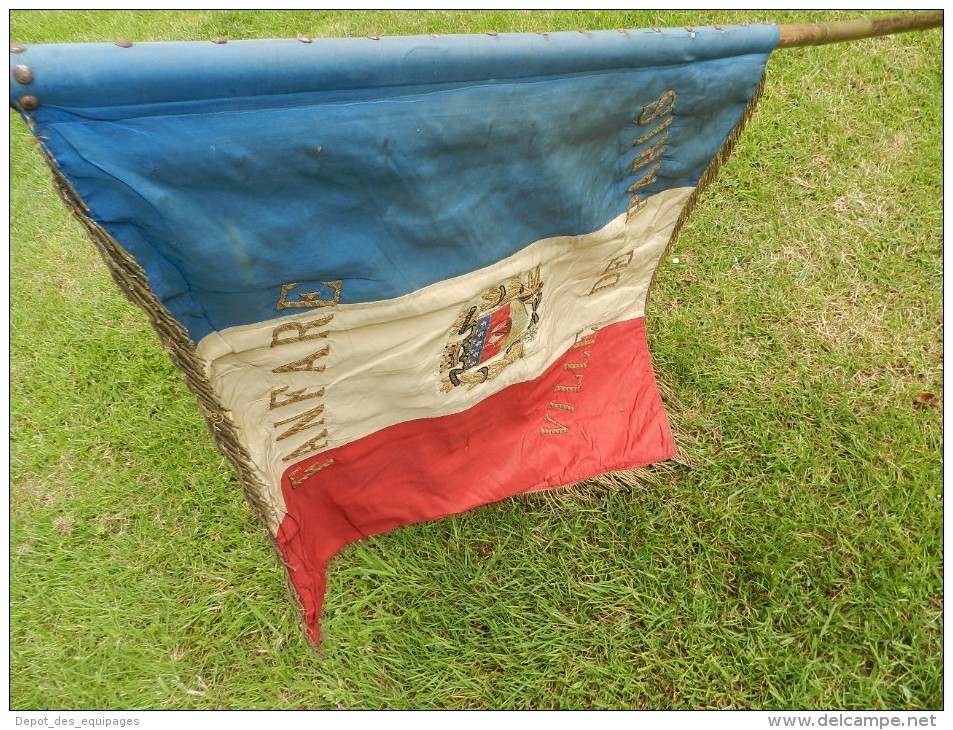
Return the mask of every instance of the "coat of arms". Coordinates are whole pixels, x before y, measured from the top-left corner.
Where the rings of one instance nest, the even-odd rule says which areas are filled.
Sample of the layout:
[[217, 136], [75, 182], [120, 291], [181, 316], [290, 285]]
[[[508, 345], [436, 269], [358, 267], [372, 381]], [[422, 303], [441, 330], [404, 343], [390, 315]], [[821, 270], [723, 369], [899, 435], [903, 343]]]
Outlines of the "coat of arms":
[[524, 344], [535, 336], [539, 320], [537, 312], [542, 296], [542, 285], [538, 268], [513, 277], [486, 290], [477, 303], [469, 304], [462, 309], [449, 332], [451, 340], [445, 347], [441, 364], [442, 390], [446, 392], [464, 384], [471, 388], [495, 377], [524, 354]]

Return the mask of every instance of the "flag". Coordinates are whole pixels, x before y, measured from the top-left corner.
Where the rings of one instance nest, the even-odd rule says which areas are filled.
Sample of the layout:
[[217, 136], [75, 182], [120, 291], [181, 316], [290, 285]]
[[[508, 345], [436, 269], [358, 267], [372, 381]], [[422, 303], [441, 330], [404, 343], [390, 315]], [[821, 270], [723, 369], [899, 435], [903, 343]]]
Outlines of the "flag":
[[652, 275], [699, 194], [729, 151], [757, 98], [767, 57], [779, 39], [775, 25], [687, 29], [345, 39], [11, 46], [11, 101], [42, 145], [64, 198], [82, 220], [120, 287], [144, 310], [193, 392], [217, 442], [239, 473], [245, 492], [280, 552], [315, 643], [326, 584], [325, 565], [341, 547], [362, 537], [459, 512], [517, 494], [573, 484], [598, 474], [640, 467], [671, 458], [676, 451], [647, 350], [644, 311]]

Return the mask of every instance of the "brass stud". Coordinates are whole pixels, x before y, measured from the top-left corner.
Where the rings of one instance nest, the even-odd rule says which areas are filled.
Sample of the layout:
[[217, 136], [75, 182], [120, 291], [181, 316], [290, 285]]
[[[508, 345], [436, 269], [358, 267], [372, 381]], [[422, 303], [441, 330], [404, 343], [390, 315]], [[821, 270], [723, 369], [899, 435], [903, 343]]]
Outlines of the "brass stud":
[[17, 44], [10, 44], [10, 53], [17, 54], [22, 53], [27, 49], [23, 45]]
[[120, 38], [115, 41], [115, 45], [121, 48], [131, 48], [134, 44], [128, 40], [124, 38]]
[[297, 40], [302, 43], [308, 44], [312, 43], [313, 39], [309, 36], [301, 34], [297, 35]]
[[40, 103], [38, 98], [32, 95], [26, 95], [19, 98], [18, 104], [21, 109], [28, 112], [35, 110], [39, 107]]
[[33, 73], [28, 66], [22, 64], [18, 64], [13, 67], [12, 74], [15, 81], [21, 84], [30, 84], [34, 79]]
[[223, 37], [218, 37], [211, 39], [211, 43], [219, 45], [223, 45], [227, 43], [227, 39]]

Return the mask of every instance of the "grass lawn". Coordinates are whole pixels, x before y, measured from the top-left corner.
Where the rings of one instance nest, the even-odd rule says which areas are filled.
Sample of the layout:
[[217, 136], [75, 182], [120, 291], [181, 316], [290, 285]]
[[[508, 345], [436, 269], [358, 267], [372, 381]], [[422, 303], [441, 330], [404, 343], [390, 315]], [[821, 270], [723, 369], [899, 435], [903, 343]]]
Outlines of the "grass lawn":
[[[238, 480], [212, 443], [191, 396], [141, 314], [115, 288], [92, 246], [54, 193], [49, 174], [22, 121], [11, 112], [11, 290], [10, 703], [12, 709], [400, 708], [797, 708], [942, 709], [942, 407], [914, 406], [919, 393], [942, 394], [942, 36], [941, 30], [773, 54], [762, 103], [718, 180], [705, 194], [658, 276], [646, 313], [656, 373], [673, 392], [670, 407], [696, 461], [626, 488], [591, 487], [514, 499], [433, 523], [412, 526], [352, 545], [331, 564], [320, 655], [305, 640], [274, 553], [242, 498]], [[12, 11], [11, 41], [39, 42], [331, 36], [701, 25], [767, 20], [791, 23], [852, 17], [850, 13], [742, 12]]]

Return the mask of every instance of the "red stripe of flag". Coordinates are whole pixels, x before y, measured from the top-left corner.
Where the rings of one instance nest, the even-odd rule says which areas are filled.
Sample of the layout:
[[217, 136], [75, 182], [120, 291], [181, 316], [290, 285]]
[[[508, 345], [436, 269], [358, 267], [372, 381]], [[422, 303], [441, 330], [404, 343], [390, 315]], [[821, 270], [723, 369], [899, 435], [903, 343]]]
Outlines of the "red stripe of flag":
[[656, 386], [647, 349], [643, 317], [609, 326], [583, 337], [537, 379], [512, 385], [466, 411], [447, 416], [400, 423], [343, 446], [309, 458], [289, 468], [282, 477], [282, 490], [288, 511], [276, 536], [305, 611], [310, 636], [318, 643], [318, 619], [326, 587], [325, 564], [341, 547], [355, 540], [407, 524], [436, 519], [523, 492], [571, 484], [604, 472], [640, 467], [672, 457], [676, 449]]

